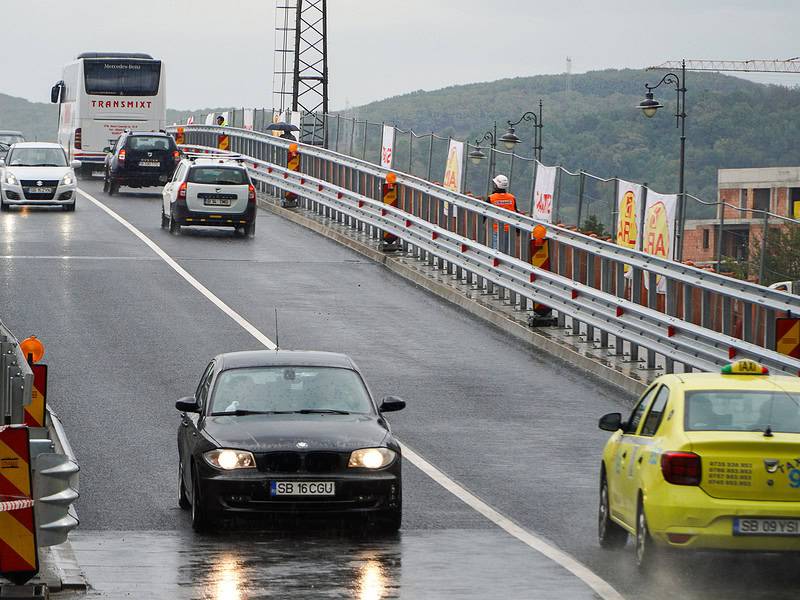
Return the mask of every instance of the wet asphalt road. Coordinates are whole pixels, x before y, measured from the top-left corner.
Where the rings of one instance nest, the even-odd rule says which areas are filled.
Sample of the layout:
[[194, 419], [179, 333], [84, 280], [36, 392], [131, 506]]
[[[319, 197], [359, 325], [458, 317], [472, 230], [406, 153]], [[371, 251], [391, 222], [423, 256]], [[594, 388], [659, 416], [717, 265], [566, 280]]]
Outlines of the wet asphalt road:
[[[796, 598], [800, 578], [779, 559], [700, 555], [670, 560], [645, 582], [635, 573], [630, 552], [601, 552], [595, 540], [597, 470], [605, 435], [596, 428], [597, 416], [623, 408], [629, 400], [614, 390], [520, 344], [343, 247], [270, 214], [260, 211], [256, 239], [241, 238], [225, 230], [187, 230], [175, 237], [160, 229], [159, 194], [127, 193], [111, 199], [102, 193], [98, 182], [85, 182], [82, 187], [139, 228], [208, 288], [273, 340], [275, 306], [279, 309], [281, 347], [347, 352], [361, 365], [376, 397], [395, 393], [408, 401], [408, 409], [391, 417], [397, 435], [421, 455], [498, 510], [577, 557], [629, 598]], [[29, 209], [0, 215], [0, 293], [3, 321], [20, 336], [35, 332], [45, 341], [50, 372], [49, 396], [64, 422], [82, 467], [79, 533], [75, 544], [80, 557], [90, 558], [105, 541], [133, 531], [145, 549], [163, 536], [179, 547], [195, 544], [212, 550], [217, 546], [190, 533], [188, 516], [174, 506], [176, 399], [192, 392], [207, 360], [218, 352], [259, 348], [259, 343], [182, 279], [126, 229], [82, 197], [76, 213]], [[403, 565], [416, 564], [405, 556], [468, 545], [491, 566], [471, 589], [485, 596], [523, 597], [499, 584], [519, 581], [535, 587], [539, 555], [500, 531], [406, 462], [404, 466], [404, 524], [399, 541], [385, 541], [380, 552], [400, 556]], [[409, 581], [405, 566], [397, 587], [375, 597], [425, 597]], [[308, 550], [302, 534], [292, 540], [301, 556]], [[467, 597], [453, 589], [439, 596], [429, 587], [430, 597]], [[436, 535], [453, 535], [448, 545], [436, 542]], [[415, 570], [413, 581], [425, 581], [425, 571]], [[564, 588], [556, 597], [578, 597]], [[476, 571], [461, 570], [472, 582]]]

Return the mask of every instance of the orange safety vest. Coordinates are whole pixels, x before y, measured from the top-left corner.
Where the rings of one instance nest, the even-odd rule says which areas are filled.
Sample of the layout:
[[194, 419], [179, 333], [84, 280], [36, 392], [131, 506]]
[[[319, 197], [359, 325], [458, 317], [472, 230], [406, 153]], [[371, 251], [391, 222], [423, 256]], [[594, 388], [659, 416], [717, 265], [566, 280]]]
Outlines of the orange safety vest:
[[[493, 205], [513, 212], [517, 212], [515, 195], [505, 192], [498, 192], [489, 196], [489, 202]], [[505, 233], [509, 231], [509, 225], [505, 223], [504, 228]], [[494, 231], [498, 231], [498, 223], [493, 224]]]

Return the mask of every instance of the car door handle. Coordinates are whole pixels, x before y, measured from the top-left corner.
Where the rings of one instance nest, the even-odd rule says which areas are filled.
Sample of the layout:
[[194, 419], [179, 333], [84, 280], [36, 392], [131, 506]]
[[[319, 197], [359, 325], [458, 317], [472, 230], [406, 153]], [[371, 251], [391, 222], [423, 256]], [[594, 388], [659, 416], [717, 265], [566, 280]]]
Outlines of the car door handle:
[[644, 456], [640, 456], [637, 462], [640, 464], [642, 463], [643, 457]]
[[622, 458], [626, 458], [627, 456], [627, 451], [625, 451], [624, 453], [623, 451]]

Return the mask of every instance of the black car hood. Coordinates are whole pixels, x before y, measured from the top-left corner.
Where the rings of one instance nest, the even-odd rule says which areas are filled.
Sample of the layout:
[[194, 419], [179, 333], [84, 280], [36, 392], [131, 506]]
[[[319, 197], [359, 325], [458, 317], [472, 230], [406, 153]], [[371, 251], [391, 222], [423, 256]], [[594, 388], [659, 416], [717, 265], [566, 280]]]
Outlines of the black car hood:
[[321, 450], [346, 451], [366, 447], [381, 446], [388, 436], [388, 432], [378, 421], [377, 417], [369, 415], [250, 415], [246, 416], [225, 416], [207, 417], [202, 426], [203, 432], [220, 446], [257, 452], [266, 452], [282, 450], [296, 450], [298, 442], [305, 442], [308, 446], [302, 446], [302, 450]]

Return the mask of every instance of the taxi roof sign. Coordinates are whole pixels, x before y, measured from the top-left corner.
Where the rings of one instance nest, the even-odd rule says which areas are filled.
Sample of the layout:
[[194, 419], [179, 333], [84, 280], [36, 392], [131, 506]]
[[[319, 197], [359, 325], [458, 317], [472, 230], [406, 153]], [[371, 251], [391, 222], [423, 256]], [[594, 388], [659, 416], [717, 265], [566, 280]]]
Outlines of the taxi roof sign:
[[766, 367], [755, 361], [747, 359], [742, 359], [726, 365], [721, 370], [721, 374], [726, 375], [754, 375], [758, 376], [765, 375], [769, 375], [769, 369]]

